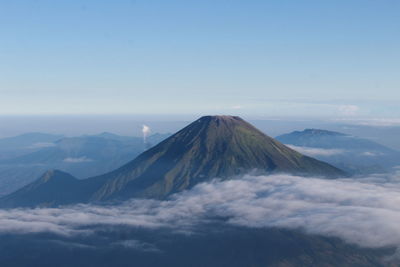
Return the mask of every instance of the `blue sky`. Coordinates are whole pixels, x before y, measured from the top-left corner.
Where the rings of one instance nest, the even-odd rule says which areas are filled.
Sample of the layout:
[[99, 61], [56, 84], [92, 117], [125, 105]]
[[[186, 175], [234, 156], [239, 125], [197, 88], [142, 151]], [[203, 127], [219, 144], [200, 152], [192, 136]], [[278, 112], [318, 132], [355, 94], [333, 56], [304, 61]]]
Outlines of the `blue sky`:
[[214, 114], [218, 113], [261, 116], [384, 117], [400, 117], [400, 16], [400, 1], [340, 0], [331, 1], [283, 0], [275, 1], [237, 0], [192, 1], [164, 0], [104, 1], [100, 0], [60, 1], [27, 0], [0, 1], [0, 114]]

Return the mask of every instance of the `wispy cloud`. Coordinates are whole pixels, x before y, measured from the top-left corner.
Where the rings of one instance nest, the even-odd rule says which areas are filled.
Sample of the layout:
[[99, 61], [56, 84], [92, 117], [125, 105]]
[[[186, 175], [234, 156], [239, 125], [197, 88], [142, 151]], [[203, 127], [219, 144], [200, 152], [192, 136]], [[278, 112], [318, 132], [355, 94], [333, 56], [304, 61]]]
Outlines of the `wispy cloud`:
[[339, 105], [338, 107], [338, 111], [341, 115], [346, 116], [355, 116], [357, 115], [359, 110], [360, 110], [360, 107], [355, 105]]
[[123, 240], [121, 241], [120, 241], [112, 243], [112, 245], [117, 246], [121, 246], [125, 248], [147, 252], [160, 252], [162, 251], [155, 246], [155, 245], [145, 242], [143, 242], [139, 240]]
[[[399, 176], [384, 177], [380, 176], [351, 179], [328, 180], [313, 178], [305, 178], [286, 175], [273, 175], [269, 176], [247, 176], [241, 179], [220, 182], [202, 183], [191, 190], [176, 195], [167, 201], [149, 200], [132, 200], [116, 205], [101, 206], [93, 205], [78, 205], [60, 208], [45, 208], [0, 210], [0, 232], [30, 233], [35, 232], [51, 232], [68, 236], [82, 233], [89, 234], [94, 226], [103, 225], [142, 227], [150, 229], [168, 228], [172, 230], [195, 231], [197, 225], [221, 217], [229, 224], [247, 227], [279, 227], [295, 229], [301, 228], [306, 232], [338, 237], [352, 243], [367, 247], [400, 246], [400, 189]], [[135, 241], [118, 245], [139, 246]]]
[[72, 157], [65, 158], [63, 161], [69, 163], [77, 163], [92, 162], [93, 160], [85, 156], [81, 157], [74, 158]]
[[373, 118], [357, 119], [351, 118], [353, 119], [347, 119], [349, 118], [343, 119], [344, 118], [340, 119], [336, 119], [335, 121], [337, 121], [352, 124], [364, 126], [379, 127], [391, 127], [400, 126], [400, 118]]
[[379, 155], [375, 152], [365, 151], [366, 152], [362, 152], [361, 155], [371, 157], [373, 157]]
[[42, 148], [53, 147], [57, 145], [55, 143], [45, 142], [38, 142], [33, 144], [28, 147], [30, 149], [38, 149]]
[[236, 110], [243, 109], [243, 106], [241, 105], [235, 105], [231, 107], [231, 108]]
[[321, 148], [305, 147], [290, 145], [286, 145], [289, 147], [303, 154], [310, 156], [331, 156], [345, 153], [346, 151], [342, 149], [325, 149]]

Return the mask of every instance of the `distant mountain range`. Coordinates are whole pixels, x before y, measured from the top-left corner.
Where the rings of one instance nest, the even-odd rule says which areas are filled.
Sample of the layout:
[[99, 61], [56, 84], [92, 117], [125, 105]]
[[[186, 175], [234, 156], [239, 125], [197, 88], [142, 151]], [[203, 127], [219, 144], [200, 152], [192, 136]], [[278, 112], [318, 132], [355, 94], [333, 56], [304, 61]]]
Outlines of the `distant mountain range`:
[[394, 167], [400, 164], [400, 152], [384, 146], [373, 141], [341, 133], [317, 129], [306, 129], [303, 131], [295, 131], [291, 133], [278, 136], [275, 138], [283, 143], [300, 152], [314, 157], [327, 162], [352, 174], [364, 174], [388, 172]]
[[41, 133], [28, 133], [17, 136], [5, 138], [0, 138], [0, 160], [11, 158], [33, 152], [44, 147], [53, 145], [53, 141], [54, 142], [64, 137], [61, 135], [57, 135]]
[[114, 169], [126, 163], [153, 145], [161, 141], [171, 134], [155, 134], [148, 137], [145, 144], [141, 137], [133, 137], [121, 136], [110, 133], [104, 133], [97, 135], [91, 135], [75, 137], [64, 137], [60, 135], [53, 135], [38, 133], [30, 133], [19, 136], [10, 138], [0, 139], [0, 179], [0, 194], [9, 193], [29, 183], [49, 169], [59, 169], [70, 173], [79, 178], [83, 178], [98, 175]]
[[44, 174], [40, 179], [1, 199], [0, 204], [4, 207], [27, 206], [49, 206], [74, 203], [113, 200], [122, 200], [134, 197], [157, 198], [161, 199], [173, 193], [188, 189], [201, 182], [208, 181], [213, 178], [227, 179], [250, 172], [262, 174], [284, 172], [298, 175], [336, 177], [346, 175], [343, 171], [326, 163], [301, 154], [266, 135], [239, 117], [225, 116], [205, 116], [195, 121], [186, 127], [155, 146], [144, 152], [132, 161], [113, 171], [87, 179], [79, 180], [68, 174], [60, 171], [50, 171]]

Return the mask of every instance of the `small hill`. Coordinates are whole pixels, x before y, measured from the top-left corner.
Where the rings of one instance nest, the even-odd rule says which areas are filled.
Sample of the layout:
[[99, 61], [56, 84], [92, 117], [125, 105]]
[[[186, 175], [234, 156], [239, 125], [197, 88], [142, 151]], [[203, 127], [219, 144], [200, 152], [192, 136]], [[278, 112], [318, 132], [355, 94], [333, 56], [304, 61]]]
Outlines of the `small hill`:
[[45, 173], [38, 179], [34, 182], [1, 199], [1, 203], [2, 207], [18, 207], [22, 206], [26, 207], [43, 206], [52, 206], [63, 203], [75, 202], [75, 198], [73, 193], [79, 185], [79, 180], [67, 173], [57, 170], [50, 170]]

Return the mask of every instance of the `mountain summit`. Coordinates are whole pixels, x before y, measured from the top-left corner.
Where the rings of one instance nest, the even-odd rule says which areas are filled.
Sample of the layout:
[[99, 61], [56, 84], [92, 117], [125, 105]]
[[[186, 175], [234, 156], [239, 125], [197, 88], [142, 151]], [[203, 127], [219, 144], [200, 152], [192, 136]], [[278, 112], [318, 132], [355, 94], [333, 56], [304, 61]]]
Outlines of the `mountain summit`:
[[301, 175], [309, 175], [336, 176], [342, 174], [341, 171], [327, 164], [303, 155], [287, 147], [263, 133], [250, 124], [239, 117], [227, 116], [203, 116], [161, 143], [145, 152], [130, 163], [113, 173], [111, 178], [94, 196], [94, 200], [102, 200], [117, 197], [127, 198], [132, 196], [147, 197], [162, 197], [189, 188], [198, 183], [217, 177], [223, 179], [253, 171], [260, 173], [283, 172]]
[[[293, 150], [263, 133], [250, 124], [239, 117], [229, 116], [205, 116], [195, 121], [157, 145], [141, 154], [137, 158], [118, 169], [100, 176], [90, 178], [80, 181], [75, 190], [70, 190], [71, 194], [76, 196], [75, 202], [101, 201], [115, 199], [126, 199], [134, 197], [149, 198], [164, 198], [170, 194], [188, 189], [199, 183], [215, 178], [225, 179], [251, 172], [260, 174], [277, 173], [283, 172], [298, 175], [334, 177], [345, 175], [342, 171], [328, 164], [303, 155]], [[49, 199], [49, 203], [55, 203]]]

